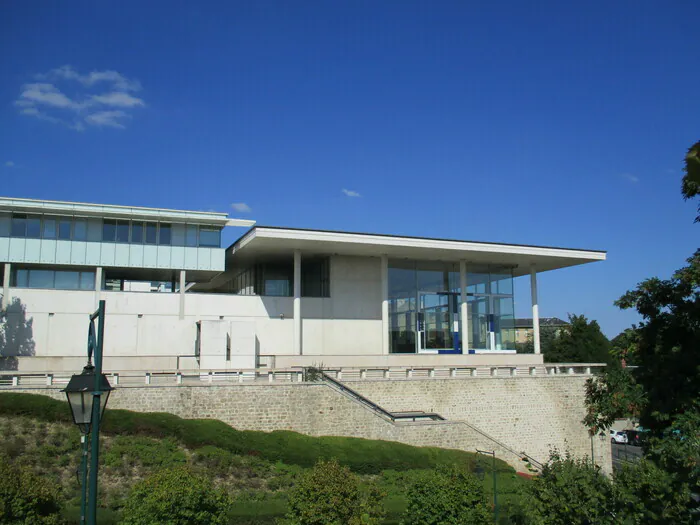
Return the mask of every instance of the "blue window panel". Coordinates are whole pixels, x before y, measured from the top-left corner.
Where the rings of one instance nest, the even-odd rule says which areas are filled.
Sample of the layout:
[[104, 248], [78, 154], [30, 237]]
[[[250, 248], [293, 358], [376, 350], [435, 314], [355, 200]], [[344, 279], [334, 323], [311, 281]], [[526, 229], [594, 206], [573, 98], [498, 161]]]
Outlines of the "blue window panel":
[[158, 252], [158, 246], [146, 245], [144, 248], [144, 256], [143, 265], [144, 267], [155, 268], [158, 266], [158, 258], [157, 260]]
[[159, 246], [158, 249], [157, 261], [158, 267], [170, 268], [171, 256], [171, 247], [167, 246]]
[[69, 218], [59, 218], [58, 227], [58, 239], [63, 240], [71, 240], [72, 220]]
[[198, 231], [198, 225], [187, 225], [186, 232], [186, 236], [185, 245], [189, 247], [197, 247]]
[[25, 251], [24, 258], [25, 262], [40, 262], [41, 246], [42, 241], [39, 239], [26, 239], [25, 247]]
[[74, 271], [55, 271], [55, 283], [54, 285], [56, 289], [67, 290], [77, 290], [79, 287], [80, 276], [80, 272]]
[[10, 238], [6, 237], [0, 237], [0, 261], [5, 261], [9, 260]]
[[209, 270], [211, 267], [211, 248], [198, 248], [198, 269], [205, 270]]
[[185, 260], [184, 269], [197, 269], [198, 249], [196, 248], [185, 248]]
[[25, 251], [26, 239], [14, 237], [10, 239], [9, 254], [8, 258], [10, 262], [24, 262], [25, 258]]
[[122, 267], [129, 265], [130, 252], [129, 248], [131, 247], [127, 244], [115, 244], [115, 254], [114, 265]]
[[211, 249], [211, 270], [220, 271], [225, 271], [225, 249]]
[[220, 237], [221, 233], [219, 229], [213, 228], [204, 227], [200, 226], [199, 235], [199, 246], [204, 247], [209, 247], [220, 248]]
[[26, 235], [27, 237], [37, 239], [41, 238], [41, 216], [28, 215], [26, 223], [27, 224]]
[[113, 266], [115, 262], [115, 243], [101, 243], [100, 265], [105, 266]]
[[185, 224], [172, 224], [172, 246], [185, 246]]
[[48, 240], [44, 239], [41, 243], [40, 252], [40, 263], [56, 263], [56, 240]]
[[185, 254], [186, 248], [179, 246], [173, 246], [171, 249], [171, 259], [170, 261], [171, 267], [177, 269], [184, 268], [185, 260]]
[[18, 269], [13, 272], [14, 274], [13, 286], [20, 288], [27, 288], [29, 285], [29, 271], [26, 269]]
[[88, 237], [88, 224], [86, 219], [75, 219], [73, 226], [73, 232], [72, 236], [73, 240], [78, 241], [86, 241]]
[[56, 242], [56, 264], [84, 264], [84, 247], [83, 250], [83, 256], [80, 262], [73, 262], [72, 257], [72, 244], [80, 244], [84, 245], [86, 243], [72, 243], [69, 241], [64, 241], [60, 240]]
[[101, 241], [102, 237], [102, 219], [89, 219], [87, 227], [87, 240], [91, 242], [97, 242]]
[[85, 246], [85, 264], [92, 266], [99, 266], [101, 259], [101, 243], [91, 243], [93, 242], [80, 243], [73, 241], [73, 250], [75, 250], [76, 246], [81, 244]]
[[144, 246], [139, 244], [131, 244], [129, 247], [129, 266], [134, 267], [142, 267], [144, 264]]
[[10, 237], [10, 232], [11, 216], [8, 214], [0, 214], [0, 237]]
[[95, 272], [80, 272], [80, 279], [79, 286], [81, 290], [95, 290]]
[[54, 288], [54, 271], [50, 270], [34, 269], [29, 270], [29, 288], [45, 288], [50, 289]]
[[52, 239], [52, 240], [57, 238], [57, 221], [56, 217], [44, 217], [43, 221], [42, 230], [42, 238], [45, 239]]
[[136, 222], [132, 222], [131, 227], [131, 242], [137, 244], [143, 243], [144, 237], [144, 227], [143, 222], [137, 221]]

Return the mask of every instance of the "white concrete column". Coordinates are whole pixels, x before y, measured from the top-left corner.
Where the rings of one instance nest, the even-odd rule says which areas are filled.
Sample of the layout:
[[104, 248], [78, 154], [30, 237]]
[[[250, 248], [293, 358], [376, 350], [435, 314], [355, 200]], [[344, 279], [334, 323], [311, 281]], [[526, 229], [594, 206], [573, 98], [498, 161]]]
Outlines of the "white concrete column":
[[4, 263], [3, 290], [2, 304], [0, 306], [0, 307], [5, 308], [10, 304], [10, 281], [11, 267], [11, 263]]
[[302, 330], [301, 307], [301, 251], [297, 249], [294, 253], [293, 290], [293, 308], [294, 330], [294, 351], [296, 355], [302, 355]]
[[94, 299], [95, 307], [94, 305], [96, 311], [99, 307], [99, 302], [101, 298], [102, 284], [102, 277], [103, 271], [102, 267], [97, 267], [95, 271]]
[[469, 332], [468, 327], [467, 287], [467, 268], [466, 261], [461, 260], [459, 264], [460, 280], [460, 312], [461, 328], [462, 354], [468, 354], [468, 336]]
[[540, 354], [541, 350], [540, 343], [540, 335], [539, 314], [538, 301], [537, 280], [536, 269], [534, 265], [532, 265], [530, 271], [531, 290], [532, 308], [533, 330], [534, 354]]
[[382, 314], [382, 328], [383, 332], [382, 337], [382, 354], [389, 354], [390, 350], [389, 317], [389, 294], [388, 271], [388, 256], [384, 253], [381, 257], [381, 283], [382, 305], [381, 316]]
[[179, 318], [184, 320], [185, 312], [185, 300], [186, 278], [186, 270], [180, 270], [179, 279], [179, 287], [180, 285], [179, 292], [180, 296], [179, 307]]

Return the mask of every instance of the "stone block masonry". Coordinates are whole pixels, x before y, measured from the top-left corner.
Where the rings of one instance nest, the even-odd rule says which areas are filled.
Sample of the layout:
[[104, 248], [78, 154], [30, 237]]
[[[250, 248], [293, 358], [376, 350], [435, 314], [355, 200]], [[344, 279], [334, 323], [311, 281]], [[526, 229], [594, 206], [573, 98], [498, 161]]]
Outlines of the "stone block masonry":
[[[208, 418], [220, 420], [238, 429], [267, 431], [290, 430], [314, 436], [344, 436], [395, 441], [417, 446], [431, 446], [469, 451], [495, 449], [498, 456], [520, 471], [526, 471], [526, 466], [515, 453], [524, 452], [541, 461], [545, 460], [550, 446], [579, 455], [590, 455], [591, 442], [581, 422], [583, 408], [582, 395], [577, 392], [582, 383], [570, 378], [536, 378], [532, 381], [521, 379], [380, 381], [352, 382], [349, 386], [390, 411], [424, 410], [441, 413], [448, 421], [392, 422], [324, 383], [256, 384], [152, 386], [119, 387], [111, 394], [108, 407], [143, 412], [167, 412], [189, 419]], [[611, 461], [609, 441], [595, 439], [597, 463], [609, 471]], [[6, 390], [47, 395], [60, 400], [66, 400], [59, 387]]]

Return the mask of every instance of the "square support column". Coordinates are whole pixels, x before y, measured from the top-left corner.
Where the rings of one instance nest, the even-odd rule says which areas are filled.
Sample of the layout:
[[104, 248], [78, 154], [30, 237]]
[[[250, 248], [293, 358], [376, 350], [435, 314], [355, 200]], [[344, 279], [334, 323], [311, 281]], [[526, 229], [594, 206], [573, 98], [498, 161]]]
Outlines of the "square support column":
[[3, 309], [8, 307], [10, 303], [10, 281], [11, 267], [11, 263], [4, 263], [3, 289], [3, 293], [2, 302], [0, 306]]
[[302, 330], [301, 307], [301, 251], [297, 249], [294, 253], [293, 284], [293, 309], [294, 331], [294, 353], [297, 355], [302, 355]]
[[467, 268], [466, 261], [460, 261], [459, 265], [460, 281], [460, 314], [461, 328], [462, 354], [468, 354], [468, 333], [469, 335], [468, 318], [467, 291]]
[[390, 350], [389, 317], [389, 294], [388, 271], [388, 256], [384, 254], [381, 257], [381, 284], [382, 304], [382, 308], [381, 312], [382, 316], [382, 354], [389, 354]]
[[102, 277], [103, 271], [102, 267], [97, 267], [95, 271], [94, 297], [95, 309], [96, 311], [99, 307], [99, 302], [101, 298], [102, 284]]
[[179, 307], [179, 318], [184, 320], [185, 312], [185, 301], [186, 279], [186, 270], [180, 270], [179, 279], [179, 286], [180, 284], [179, 291], [180, 296]]
[[530, 271], [531, 290], [532, 308], [533, 331], [534, 353], [539, 354], [541, 353], [540, 340], [539, 312], [538, 303], [537, 278], [535, 265], [532, 265]]

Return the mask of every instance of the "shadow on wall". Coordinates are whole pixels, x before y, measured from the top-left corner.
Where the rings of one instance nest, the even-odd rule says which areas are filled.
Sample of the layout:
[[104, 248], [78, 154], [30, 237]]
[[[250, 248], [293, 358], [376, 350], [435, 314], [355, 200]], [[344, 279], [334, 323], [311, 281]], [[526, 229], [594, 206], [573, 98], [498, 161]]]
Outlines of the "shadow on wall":
[[19, 298], [14, 298], [12, 302], [4, 309], [0, 310], [0, 370], [17, 370], [18, 366], [18, 357], [35, 355], [35, 343], [33, 339], [33, 318], [26, 319], [26, 308]]

